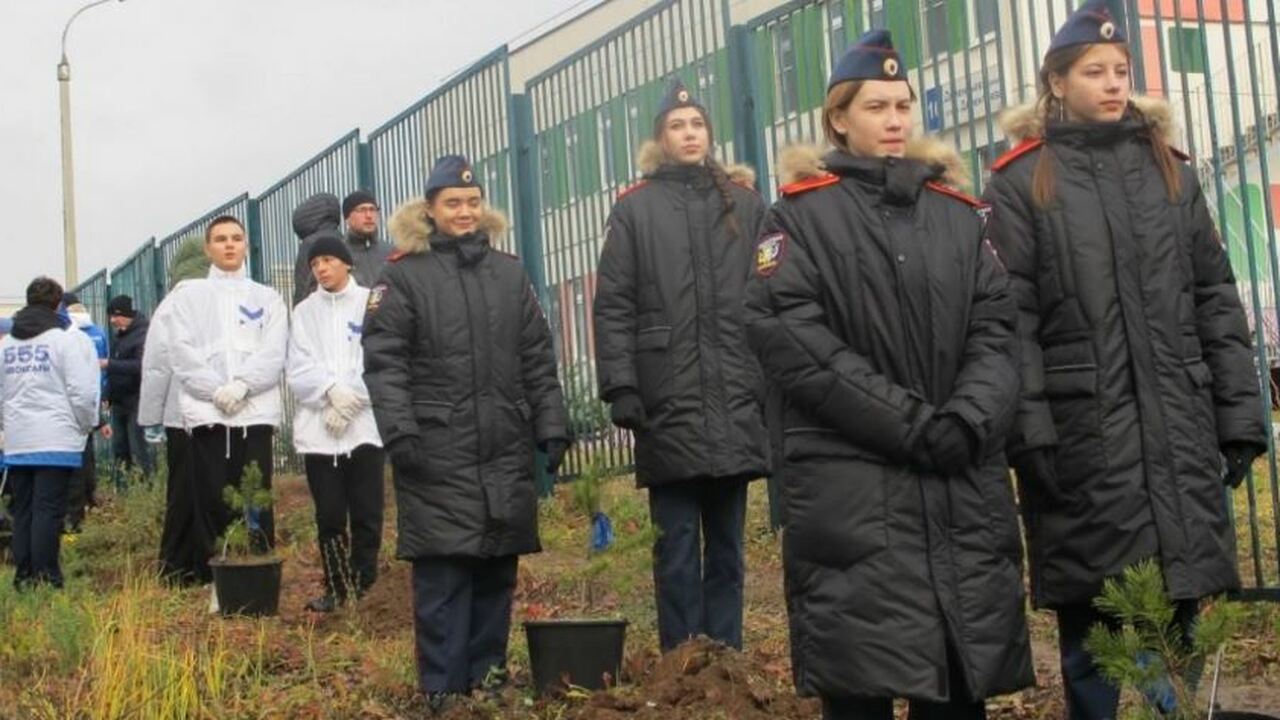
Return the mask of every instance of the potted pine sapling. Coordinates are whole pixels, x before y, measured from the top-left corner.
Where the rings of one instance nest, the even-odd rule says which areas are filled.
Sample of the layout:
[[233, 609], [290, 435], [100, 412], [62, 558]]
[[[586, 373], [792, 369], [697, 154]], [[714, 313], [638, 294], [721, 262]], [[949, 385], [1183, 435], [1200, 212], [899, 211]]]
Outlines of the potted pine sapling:
[[263, 487], [263, 475], [257, 463], [252, 463], [245, 469], [238, 487], [230, 485], [224, 489], [223, 500], [235, 517], [220, 540], [221, 554], [210, 561], [219, 611], [222, 615], [268, 616], [277, 614], [281, 585], [282, 559], [276, 556], [257, 519], [272, 507], [271, 490]]
[[[1175, 606], [1167, 596], [1160, 567], [1153, 561], [1145, 561], [1125, 570], [1121, 578], [1106, 580], [1102, 593], [1094, 602], [1095, 607], [1115, 619], [1114, 627], [1099, 623], [1091, 628], [1085, 644], [1103, 675], [1119, 687], [1135, 690], [1143, 702], [1126, 717], [1151, 720], [1280, 720], [1271, 715], [1216, 709], [1216, 699], [1223, 648], [1240, 626], [1241, 608], [1236, 604], [1222, 600], [1208, 602], [1198, 617], [1188, 642], [1175, 620]], [[1197, 702], [1197, 687], [1205, 687], [1207, 699]]]
[[[539, 695], [569, 686], [598, 690], [616, 683], [623, 660], [627, 620], [621, 618], [528, 620], [524, 622], [534, 686]], [[613, 564], [610, 549], [615, 542], [610, 518], [600, 509], [605, 471], [599, 460], [593, 459], [572, 484], [573, 507], [591, 523], [591, 538], [585, 563], [576, 575], [585, 607], [591, 610], [597, 603], [601, 575]]]

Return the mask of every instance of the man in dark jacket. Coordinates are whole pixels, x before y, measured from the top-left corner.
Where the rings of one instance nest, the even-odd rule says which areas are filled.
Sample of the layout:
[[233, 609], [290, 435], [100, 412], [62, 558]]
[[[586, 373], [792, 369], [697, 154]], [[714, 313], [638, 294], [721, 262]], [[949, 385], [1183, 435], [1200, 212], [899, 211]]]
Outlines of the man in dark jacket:
[[486, 205], [466, 158], [447, 156], [437, 163], [428, 180], [425, 199], [402, 206], [391, 223], [399, 248], [370, 292], [363, 328], [365, 378], [380, 435], [392, 459], [398, 509], [398, 558], [412, 560], [419, 680], [433, 710], [441, 709], [448, 694], [461, 694], [504, 672], [511, 607], [519, 555], [540, 551], [534, 471], [535, 445], [547, 452], [547, 472], [555, 473], [568, 446], [567, 417], [547, 323], [519, 259], [491, 249], [490, 239], [505, 230], [505, 221]]
[[661, 650], [668, 651], [692, 636], [705, 635], [733, 647], [741, 647], [744, 575], [743, 534], [748, 481], [768, 474], [768, 440], [762, 418], [763, 376], [746, 342], [741, 306], [754, 243], [765, 210], [760, 195], [731, 181], [710, 153], [714, 139], [706, 112], [678, 81], [671, 86], [655, 121], [654, 138], [640, 153], [645, 180], [619, 196], [608, 222], [594, 307], [595, 337], [601, 398], [610, 403], [614, 423], [635, 433], [637, 484], [649, 489], [651, 517], [660, 534], [654, 548], [654, 575]]
[[106, 364], [107, 382], [107, 399], [110, 405], [113, 449], [116, 462], [128, 467], [138, 466], [148, 479], [154, 470], [151, 449], [144, 436], [144, 429], [137, 422], [138, 407], [141, 382], [143, 351], [149, 326], [148, 317], [134, 309], [131, 296], [121, 295], [110, 300], [107, 309], [109, 321], [117, 336], [110, 347], [110, 357]]
[[326, 232], [338, 232], [341, 224], [340, 205], [338, 198], [330, 193], [318, 193], [308, 198], [296, 207], [292, 216], [293, 228], [300, 241], [293, 274], [292, 307], [296, 305], [312, 293], [316, 287], [316, 282], [308, 263], [309, 253], [312, 245], [320, 234]]
[[322, 230], [338, 229], [341, 219], [345, 218], [347, 229], [345, 238], [354, 263], [350, 275], [361, 287], [372, 287], [376, 282], [392, 251], [391, 245], [381, 242], [378, 237], [379, 207], [373, 195], [365, 190], [358, 190], [349, 194], [342, 202], [340, 208], [336, 196], [326, 193], [317, 194], [295, 209], [293, 221], [295, 231], [301, 240], [297, 261], [295, 265], [293, 302], [294, 306], [316, 290], [316, 282], [305, 260], [314, 236]]

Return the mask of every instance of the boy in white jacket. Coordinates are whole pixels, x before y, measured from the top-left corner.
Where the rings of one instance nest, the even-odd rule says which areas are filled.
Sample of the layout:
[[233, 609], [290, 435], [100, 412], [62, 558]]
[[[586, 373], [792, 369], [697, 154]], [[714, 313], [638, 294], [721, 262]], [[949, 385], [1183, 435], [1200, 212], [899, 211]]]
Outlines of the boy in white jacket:
[[27, 305], [15, 315], [12, 330], [0, 343], [0, 402], [0, 432], [5, 432], [7, 479], [12, 491], [14, 524], [12, 552], [16, 568], [14, 585], [20, 590], [42, 582], [59, 588], [64, 583], [59, 561], [60, 537], [67, 507], [67, 492], [72, 473], [82, 465], [85, 439], [97, 423], [100, 394], [100, 378], [97, 353], [90, 338], [75, 328], [66, 329], [56, 311], [64, 293], [56, 281], [43, 277], [35, 279], [26, 290]]
[[382, 529], [384, 500], [383, 475], [384, 455], [363, 376], [362, 325], [369, 290], [358, 285], [351, 275], [352, 257], [341, 237], [335, 233], [318, 236], [308, 248], [307, 261], [319, 287], [295, 307], [289, 348], [288, 383], [297, 400], [293, 430], [294, 447], [304, 458], [307, 480], [313, 497], [325, 583], [325, 594], [307, 603], [308, 610], [331, 613], [339, 604], [362, 594], [375, 582]]
[[[189, 431], [193, 472], [192, 544], [196, 547], [199, 579], [210, 579], [207, 561], [215, 551], [216, 541], [233, 519], [222, 498], [225, 486], [238, 483], [246, 466], [257, 462], [266, 488], [270, 490], [273, 467], [272, 444], [274, 427], [281, 421], [281, 382], [288, 340], [288, 312], [276, 290], [246, 278], [247, 239], [241, 221], [224, 215], [212, 221], [206, 231], [205, 250], [211, 261], [208, 279], [187, 282], [171, 299], [172, 317], [167, 320], [170, 365], [176, 381], [177, 400], [183, 426]], [[274, 524], [271, 512], [265, 512], [251, 530], [259, 546], [274, 546]]]

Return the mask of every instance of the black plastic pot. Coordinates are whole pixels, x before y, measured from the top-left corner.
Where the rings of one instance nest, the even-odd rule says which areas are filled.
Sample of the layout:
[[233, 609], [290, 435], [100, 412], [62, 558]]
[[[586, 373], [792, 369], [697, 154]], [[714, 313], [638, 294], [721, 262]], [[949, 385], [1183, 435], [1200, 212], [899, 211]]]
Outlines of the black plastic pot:
[[252, 559], [228, 561], [216, 559], [210, 561], [220, 614], [224, 616], [242, 615], [249, 616], [270, 616], [277, 615], [282, 573], [282, 560], [278, 558], [256, 558]]
[[544, 620], [524, 622], [535, 691], [540, 695], [570, 685], [593, 690], [605, 689], [607, 685], [616, 684], [622, 664], [627, 624], [627, 620]]

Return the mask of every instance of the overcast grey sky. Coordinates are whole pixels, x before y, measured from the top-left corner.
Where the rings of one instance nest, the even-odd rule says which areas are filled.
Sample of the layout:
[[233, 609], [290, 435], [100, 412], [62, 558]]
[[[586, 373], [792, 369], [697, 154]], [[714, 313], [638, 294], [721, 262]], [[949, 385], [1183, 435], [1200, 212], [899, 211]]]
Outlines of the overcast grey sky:
[[[580, 4], [583, 0], [128, 0], [94, 8], [77, 19], [69, 36], [80, 280], [103, 267], [116, 265], [150, 236], [166, 234], [240, 192], [258, 193], [351, 128], [371, 130], [431, 90], [443, 78], [500, 45]], [[62, 26], [88, 0], [0, 0], [0, 215], [0, 299], [20, 297], [28, 281], [38, 273], [63, 278], [57, 64]]]

